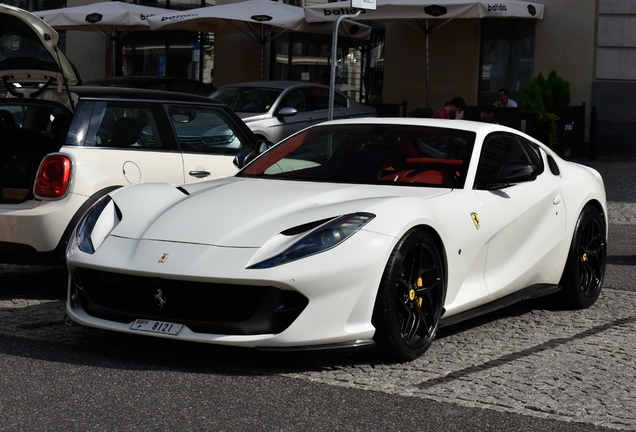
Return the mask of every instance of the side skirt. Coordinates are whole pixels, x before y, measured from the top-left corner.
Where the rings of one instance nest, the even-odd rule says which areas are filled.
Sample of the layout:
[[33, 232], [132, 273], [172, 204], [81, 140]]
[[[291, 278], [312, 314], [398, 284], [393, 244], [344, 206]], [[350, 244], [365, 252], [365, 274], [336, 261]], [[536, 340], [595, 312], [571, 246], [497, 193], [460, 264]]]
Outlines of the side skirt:
[[561, 289], [561, 286], [549, 284], [537, 284], [523, 289], [514, 293], [481, 306], [446, 318], [442, 317], [439, 327], [444, 327], [498, 310], [521, 301], [546, 296], [555, 293]]
[[254, 347], [258, 350], [263, 351], [296, 352], [313, 351], [319, 350], [321, 351], [342, 350], [353, 350], [370, 348], [376, 345], [372, 339], [365, 339], [363, 340], [359, 340], [334, 344], [316, 345], [301, 346], [279, 347]]

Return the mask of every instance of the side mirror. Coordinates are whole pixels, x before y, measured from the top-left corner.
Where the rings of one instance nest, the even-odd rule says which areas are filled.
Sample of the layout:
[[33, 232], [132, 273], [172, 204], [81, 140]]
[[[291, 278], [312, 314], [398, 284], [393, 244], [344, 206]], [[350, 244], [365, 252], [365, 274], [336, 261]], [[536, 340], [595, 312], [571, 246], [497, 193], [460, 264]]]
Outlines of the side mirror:
[[536, 177], [535, 171], [536, 167], [532, 164], [522, 161], [509, 161], [504, 164], [499, 173], [499, 179], [501, 182], [512, 183], [534, 180]]
[[259, 140], [256, 145], [256, 150], [258, 155], [262, 154], [274, 145], [272, 142], [265, 140]]
[[257, 155], [255, 151], [251, 149], [247, 149], [239, 152], [235, 157], [233, 161], [234, 165], [241, 169], [254, 159]]
[[278, 111], [277, 116], [285, 117], [292, 116], [296, 115], [298, 112], [295, 108], [289, 107], [283, 107]]
[[188, 123], [194, 120], [197, 116], [196, 112], [187, 110], [182, 110], [184, 111], [179, 111], [172, 113], [172, 119], [174, 122], [183, 124]]
[[536, 166], [530, 163], [522, 161], [508, 161], [500, 169], [497, 181], [493, 182], [477, 184], [474, 188], [481, 190], [496, 190], [505, 188], [517, 183], [528, 181], [532, 181], [536, 179]]

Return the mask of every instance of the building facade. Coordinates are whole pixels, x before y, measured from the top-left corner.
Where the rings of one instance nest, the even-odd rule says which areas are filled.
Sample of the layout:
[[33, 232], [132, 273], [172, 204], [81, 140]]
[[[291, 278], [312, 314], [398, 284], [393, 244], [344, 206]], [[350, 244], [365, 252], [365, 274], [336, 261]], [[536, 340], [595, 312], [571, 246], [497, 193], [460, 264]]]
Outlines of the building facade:
[[[374, 27], [372, 37], [367, 41], [339, 38], [336, 81], [350, 89], [348, 94], [365, 103], [406, 104], [408, 113], [418, 108], [436, 109], [455, 96], [463, 96], [469, 106], [495, 103], [499, 88], [507, 88], [512, 99], [519, 101], [523, 87], [541, 72], [546, 78], [553, 69], [570, 83], [571, 105], [585, 105], [585, 142], [594, 142], [597, 154], [636, 156], [636, 146], [630, 140], [636, 131], [636, 121], [633, 116], [636, 93], [636, 3], [632, 0], [537, 0], [545, 6], [543, 20], [475, 19], [455, 19], [442, 24], [438, 22], [429, 36], [430, 90], [427, 95], [426, 74], [426, 40], [422, 25], [414, 20], [381, 23], [367, 22]], [[199, 36], [195, 33], [145, 32], [124, 37], [119, 45], [121, 64], [116, 69], [123, 74], [138, 75], [158, 73], [155, 66], [162, 58], [166, 65], [162, 74], [186, 76], [213, 83], [216, 87], [236, 82], [260, 79], [262, 61], [265, 79], [286, 79], [326, 82], [330, 71], [331, 43], [330, 36], [283, 32], [263, 47], [241, 34]], [[109, 41], [98, 33], [66, 32], [66, 51], [85, 79], [110, 75]], [[209, 5], [198, 0], [169, 0], [148, 2], [140, 0], [144, 5], [184, 9]], [[16, 0], [14, 5], [33, 9], [54, 7], [52, 0]], [[291, 4], [306, 6], [327, 0], [286, 0]], [[200, 64], [194, 64], [193, 48], [200, 48]], [[91, 0], [68, 0], [69, 7], [91, 2]], [[230, 3], [235, 0], [216, 0], [215, 4]]]

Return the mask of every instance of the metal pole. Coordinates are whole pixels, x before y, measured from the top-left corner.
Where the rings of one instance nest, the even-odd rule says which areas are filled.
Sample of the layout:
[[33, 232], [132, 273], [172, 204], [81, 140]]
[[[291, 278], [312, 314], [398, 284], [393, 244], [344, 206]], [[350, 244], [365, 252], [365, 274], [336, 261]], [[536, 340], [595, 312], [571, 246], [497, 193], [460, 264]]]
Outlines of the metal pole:
[[337, 55], [337, 44], [338, 30], [340, 22], [344, 19], [353, 19], [359, 16], [361, 12], [359, 9], [355, 14], [351, 15], [342, 15], [335, 21], [333, 29], [332, 44], [331, 68], [330, 79], [329, 105], [328, 116], [328, 121], [333, 120], [333, 111], [335, 91], [335, 82]]
[[426, 108], [430, 110], [430, 75], [429, 54], [429, 43], [430, 31], [428, 23], [428, 18], [426, 21], [425, 42], [426, 56]]

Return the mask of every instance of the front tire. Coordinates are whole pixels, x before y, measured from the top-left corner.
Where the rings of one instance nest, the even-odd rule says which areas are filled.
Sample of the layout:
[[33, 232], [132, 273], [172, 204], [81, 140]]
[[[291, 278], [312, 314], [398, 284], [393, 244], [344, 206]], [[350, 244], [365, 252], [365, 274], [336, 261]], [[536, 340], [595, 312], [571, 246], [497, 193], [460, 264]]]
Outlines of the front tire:
[[564, 307], [574, 309], [582, 309], [587, 308], [594, 304], [600, 295], [605, 272], [607, 243], [606, 238], [605, 220], [599, 211], [591, 205], [587, 205], [581, 213], [576, 225], [566, 264], [560, 283], [562, 288], [559, 294]]
[[377, 352], [383, 357], [391, 360], [410, 361], [422, 355], [430, 346], [437, 332], [442, 313], [445, 294], [445, 273], [441, 256], [435, 243], [429, 234], [420, 229], [412, 229], [398, 242], [391, 255], [385, 268], [374, 307], [372, 322], [376, 329], [374, 337]]

